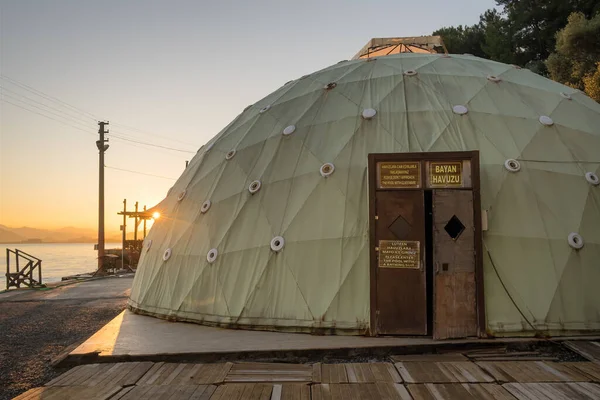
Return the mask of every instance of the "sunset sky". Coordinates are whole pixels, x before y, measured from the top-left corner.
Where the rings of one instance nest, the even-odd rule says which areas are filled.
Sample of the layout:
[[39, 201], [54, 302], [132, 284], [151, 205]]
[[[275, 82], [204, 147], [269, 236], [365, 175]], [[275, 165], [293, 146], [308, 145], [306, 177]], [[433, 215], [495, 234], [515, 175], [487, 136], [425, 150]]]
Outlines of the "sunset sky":
[[[104, 163], [109, 167], [138, 171], [155, 176], [148, 176], [106, 168], [106, 227], [109, 232], [118, 231], [123, 198], [151, 206], [162, 199], [198, 148], [217, 133], [244, 109], [288, 81], [352, 56], [372, 37], [427, 35], [441, 26], [476, 23], [480, 14], [495, 3], [488, 0], [373, 1], [335, 0], [178, 1], [0, 0], [0, 223], [12, 227], [57, 228], [67, 226], [95, 228], [97, 224], [98, 184], [97, 118], [109, 120], [110, 144]], [[151, 147], [112, 136], [178, 149], [182, 151]], [[68, 107], [57, 99], [77, 108]]]

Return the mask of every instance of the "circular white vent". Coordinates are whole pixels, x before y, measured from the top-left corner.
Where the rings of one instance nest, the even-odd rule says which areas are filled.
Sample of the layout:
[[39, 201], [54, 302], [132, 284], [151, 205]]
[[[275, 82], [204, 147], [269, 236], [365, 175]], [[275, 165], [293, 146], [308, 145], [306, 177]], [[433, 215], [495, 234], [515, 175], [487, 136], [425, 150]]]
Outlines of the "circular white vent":
[[363, 110], [362, 115], [363, 118], [368, 120], [373, 118], [376, 115], [377, 111], [371, 108], [368, 108]]
[[248, 189], [251, 194], [253, 194], [259, 191], [261, 187], [261, 183], [260, 180], [256, 180], [252, 182], [251, 183]]
[[417, 75], [417, 71], [413, 70], [408, 70], [404, 72], [404, 75], [408, 76], [412, 76]]
[[167, 261], [171, 256], [172, 252], [171, 248], [167, 248], [163, 254], [162, 259], [164, 260], [162, 261]]
[[270, 245], [272, 250], [276, 252], [278, 252], [282, 250], [284, 246], [285, 242], [284, 238], [280, 236], [275, 236], [271, 241]]
[[544, 125], [547, 126], [552, 126], [554, 123], [552, 119], [548, 116], [540, 116], [539, 118], [539, 122]]
[[464, 115], [468, 113], [468, 108], [463, 105], [456, 105], [454, 106], [453, 107], [453, 112], [456, 114], [460, 115]]
[[502, 80], [498, 77], [493, 75], [488, 75], [487, 78], [490, 81], [495, 82], [499, 82]]
[[583, 240], [582, 236], [577, 233], [570, 233], [568, 236], [568, 242], [571, 247], [575, 249], [579, 249], [583, 248], [584, 244], [584, 240]]
[[211, 205], [212, 204], [210, 200], [207, 200], [202, 204], [201, 209], [201, 213], [205, 213], [210, 209]]
[[235, 156], [236, 152], [236, 150], [231, 150], [226, 154], [225, 158], [226, 160], [230, 160]]
[[331, 82], [324, 86], [325, 91], [326, 90], [330, 90], [334, 89], [337, 85], [337, 83], [333, 82]]
[[595, 186], [600, 184], [600, 179], [597, 174], [596, 174], [593, 172], [586, 172], [585, 177], [586, 179], [590, 184], [595, 185]]
[[267, 111], [271, 108], [271, 105], [267, 105], [264, 107], [259, 111], [261, 114]]
[[292, 134], [296, 129], [295, 125], [288, 125], [283, 131], [283, 135], [287, 136]]
[[180, 193], [177, 198], [178, 201], [182, 201], [186, 195], [186, 190], [185, 190], [181, 192]]
[[150, 238], [147, 242], [146, 247], [147, 250], [151, 250], [150, 249], [152, 245], [152, 241]]
[[207, 254], [207, 260], [209, 263], [213, 263], [216, 259], [218, 255], [218, 250], [215, 248], [214, 248], [210, 250], [209, 251]]
[[320, 169], [320, 172], [323, 177], [327, 177], [334, 173], [335, 167], [332, 163], [326, 163], [322, 165]]
[[561, 97], [565, 98], [566, 99], [571, 100], [572, 98], [570, 94], [564, 92], [560, 92]]
[[514, 159], [507, 159], [504, 164], [505, 168], [509, 171], [512, 172], [516, 172], [520, 171], [521, 167], [520, 163], [516, 160]]

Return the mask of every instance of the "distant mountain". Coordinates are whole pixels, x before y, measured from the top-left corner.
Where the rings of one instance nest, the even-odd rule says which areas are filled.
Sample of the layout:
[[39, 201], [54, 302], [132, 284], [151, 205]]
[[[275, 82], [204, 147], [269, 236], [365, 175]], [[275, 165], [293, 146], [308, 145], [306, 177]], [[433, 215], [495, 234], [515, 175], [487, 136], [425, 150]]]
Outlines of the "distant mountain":
[[[39, 239], [43, 242], [48, 243], [97, 243], [97, 231], [93, 229], [71, 227], [67, 227], [56, 229], [42, 229], [27, 227], [12, 228], [0, 224], [0, 243], [20, 243], [27, 240], [34, 239]], [[107, 232], [106, 237], [107, 242], [116, 241], [120, 242], [120, 234], [113, 232]]]
[[18, 243], [24, 240], [25, 240], [25, 238], [18, 234], [12, 231], [8, 228], [2, 225], [0, 225], [0, 243]]

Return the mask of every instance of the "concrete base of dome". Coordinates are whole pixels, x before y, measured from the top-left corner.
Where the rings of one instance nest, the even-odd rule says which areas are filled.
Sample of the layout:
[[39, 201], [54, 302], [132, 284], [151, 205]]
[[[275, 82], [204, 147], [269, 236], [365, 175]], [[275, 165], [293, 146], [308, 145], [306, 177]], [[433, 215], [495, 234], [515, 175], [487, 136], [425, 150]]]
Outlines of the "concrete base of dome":
[[[504, 346], [511, 343], [526, 342], [524, 343], [544, 342], [544, 339], [526, 338], [480, 339], [468, 339], [436, 341], [430, 338], [388, 337], [378, 338], [354, 336], [321, 336], [301, 334], [260, 331], [225, 329], [194, 324], [176, 322], [135, 314], [127, 309], [69, 354], [60, 365], [65, 366], [102, 362], [147, 361], [186, 362], [213, 362], [249, 360], [300, 362], [308, 362], [341, 359], [365, 359], [380, 358], [395, 354], [419, 354], [466, 350], [475, 348]], [[588, 340], [594, 338], [588, 337], [574, 338]]]

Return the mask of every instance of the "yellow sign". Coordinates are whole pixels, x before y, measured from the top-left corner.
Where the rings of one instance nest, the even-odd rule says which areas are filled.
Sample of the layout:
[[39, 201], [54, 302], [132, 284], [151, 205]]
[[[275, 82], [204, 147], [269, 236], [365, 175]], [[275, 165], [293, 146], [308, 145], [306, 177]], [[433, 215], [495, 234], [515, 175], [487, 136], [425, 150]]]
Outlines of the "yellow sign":
[[401, 268], [416, 269], [420, 268], [420, 241], [414, 241], [382, 240], [379, 240], [379, 251], [378, 264], [380, 268]]
[[417, 162], [382, 162], [378, 163], [378, 188], [420, 188], [420, 162], [416, 161]]
[[429, 187], [454, 187], [456, 186], [463, 187], [462, 172], [462, 161], [458, 161], [454, 162], [431, 162], [429, 165]]

